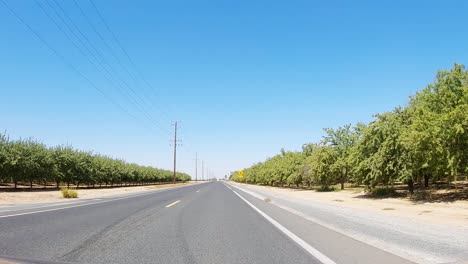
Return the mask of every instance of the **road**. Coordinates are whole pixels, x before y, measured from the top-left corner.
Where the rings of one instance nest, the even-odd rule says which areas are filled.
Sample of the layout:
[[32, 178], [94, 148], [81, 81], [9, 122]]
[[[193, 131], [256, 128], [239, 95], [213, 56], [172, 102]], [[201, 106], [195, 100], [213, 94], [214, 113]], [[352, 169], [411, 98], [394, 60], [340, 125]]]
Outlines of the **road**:
[[[296, 196], [278, 192], [278, 189], [259, 186], [232, 183], [236, 188], [240, 188], [260, 200], [269, 199], [269, 203], [300, 216], [308, 220], [355, 239], [374, 246], [417, 263], [464, 263], [468, 258], [468, 229], [466, 225], [456, 225], [445, 223], [442, 218], [440, 223], [429, 223], [421, 218], [417, 219], [408, 217], [403, 213], [399, 215], [389, 215], [380, 210], [365, 210], [349, 207], [344, 203], [339, 202], [333, 205], [310, 199], [305, 196]], [[294, 229], [294, 225], [289, 228]]]
[[411, 262], [365, 243], [356, 240], [312, 222], [254, 197], [249, 194], [220, 182], [205, 183], [177, 188], [147, 192], [135, 195], [86, 200], [72, 203], [56, 203], [41, 205], [0, 208], [0, 258], [25, 263], [224, 263], [407, 263]]

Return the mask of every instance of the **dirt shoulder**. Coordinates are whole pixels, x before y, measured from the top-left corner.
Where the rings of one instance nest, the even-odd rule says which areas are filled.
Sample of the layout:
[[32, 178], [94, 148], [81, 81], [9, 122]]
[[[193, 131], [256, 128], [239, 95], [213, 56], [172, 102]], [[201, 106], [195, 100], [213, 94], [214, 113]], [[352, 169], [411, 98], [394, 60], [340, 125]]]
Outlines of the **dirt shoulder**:
[[166, 184], [141, 186], [125, 187], [94, 189], [81, 189], [77, 190], [79, 198], [73, 199], [68, 199], [62, 198], [62, 193], [58, 190], [36, 191], [8, 192], [0, 192], [0, 205], [34, 204], [36, 203], [53, 202], [70, 200], [88, 199], [129, 193], [133, 193], [157, 189], [170, 188], [198, 183], [193, 182], [188, 182], [186, 183]]
[[405, 198], [392, 198], [376, 199], [366, 197], [363, 192], [349, 191], [345, 190], [337, 192], [318, 192], [310, 190], [301, 190], [262, 186], [233, 183], [239, 186], [270, 195], [273, 200], [276, 197], [282, 197], [303, 202], [315, 202], [365, 211], [390, 215], [403, 218], [409, 218], [415, 221], [422, 221], [437, 224], [449, 224], [462, 227], [465, 227], [468, 222], [468, 201], [440, 202], [415, 202]]

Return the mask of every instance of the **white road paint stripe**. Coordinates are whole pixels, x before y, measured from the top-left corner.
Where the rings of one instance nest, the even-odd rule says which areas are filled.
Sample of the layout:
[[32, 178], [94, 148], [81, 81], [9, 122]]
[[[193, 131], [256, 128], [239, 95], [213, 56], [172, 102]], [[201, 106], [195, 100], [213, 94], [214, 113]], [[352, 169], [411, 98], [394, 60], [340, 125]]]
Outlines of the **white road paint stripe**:
[[[84, 203], [90, 200], [76, 200], [74, 201], [60, 202], [52, 203], [44, 205], [41, 205], [41, 203], [38, 203], [39, 206], [33, 206], [33, 205], [35, 204], [24, 204], [26, 205], [34, 207], [29, 208], [23, 208], [13, 209], [7, 208], [15, 205], [4, 205], [0, 206], [0, 213], [10, 212], [26, 210], [33, 209], [48, 207], [58, 206], [70, 204]], [[93, 199], [91, 200], [95, 200], [97, 199]], [[5, 209], [7, 210], [2, 210]]]
[[201, 191], [199, 190], [196, 191], [197, 193]]
[[[411, 251], [405, 250], [402, 251], [398, 246], [373, 237], [362, 234], [356, 233], [338, 228], [318, 219], [305, 214], [301, 212], [284, 205], [278, 203], [273, 200], [269, 203], [274, 205], [284, 210], [294, 214], [307, 220], [331, 230], [340, 234], [347, 236], [370, 246], [372, 246], [389, 253], [414, 262], [422, 264], [429, 263], [443, 263], [454, 262], [451, 260], [444, 259], [433, 255], [429, 256], [428, 252], [416, 252], [413, 248]], [[235, 185], [231, 185], [231, 186], [252, 196], [264, 201], [266, 197], [254, 192], [244, 188]]]
[[[0, 218], [4, 218], [17, 216], [33, 214], [38, 213], [54, 211], [72, 208], [84, 206], [97, 204], [115, 201], [124, 199], [133, 198], [146, 195], [153, 194], [159, 192], [167, 191], [184, 187], [189, 187], [187, 186], [181, 186], [179, 187], [175, 187], [159, 190], [149, 191], [142, 194], [133, 195], [122, 197], [117, 198], [109, 200], [100, 201], [98, 202], [81, 204], [70, 206], [49, 209], [36, 211], [21, 213], [5, 215], [0, 216]], [[60, 206], [55, 204], [53, 205], [50, 206]], [[28, 209], [23, 209], [26, 210], [30, 210]]]
[[167, 208], [168, 208], [180, 202], [180, 200], [176, 201], [170, 204], [165, 206]]
[[89, 203], [76, 205], [64, 207], [56, 208], [49, 209], [36, 211], [30, 212], [21, 213], [6, 215], [0, 216], [0, 218], [5, 218], [9, 217], [25, 215], [38, 213], [54, 211], [72, 208], [84, 206], [89, 205], [99, 204], [102, 203], [114, 201], [124, 199], [141, 196], [149, 194], [150, 193], [144, 193], [146, 194], [137, 195], [129, 197], [123, 197], [110, 200], [97, 202], [93, 203]]
[[241, 199], [272, 224], [300, 246], [314, 257], [324, 264], [336, 264], [335, 262], [310, 245], [299, 237], [290, 231], [282, 225], [252, 204], [238, 193], [230, 188], [229, 186], [225, 186], [230, 189]]

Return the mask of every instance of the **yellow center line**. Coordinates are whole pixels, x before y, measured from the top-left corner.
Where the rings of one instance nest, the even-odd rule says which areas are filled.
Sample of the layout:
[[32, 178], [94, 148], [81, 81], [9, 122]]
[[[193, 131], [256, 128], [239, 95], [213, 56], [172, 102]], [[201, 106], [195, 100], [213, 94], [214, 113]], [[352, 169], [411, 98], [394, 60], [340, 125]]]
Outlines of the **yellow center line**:
[[180, 200], [176, 201], [170, 204], [165, 206], [167, 208], [172, 206], [180, 202]]

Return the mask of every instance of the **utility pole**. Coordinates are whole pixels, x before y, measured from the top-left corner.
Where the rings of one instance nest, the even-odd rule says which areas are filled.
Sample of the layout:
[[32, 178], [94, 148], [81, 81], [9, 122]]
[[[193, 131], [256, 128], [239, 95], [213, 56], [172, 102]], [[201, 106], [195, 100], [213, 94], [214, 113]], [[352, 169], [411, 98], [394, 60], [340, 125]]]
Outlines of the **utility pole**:
[[195, 160], [196, 164], [195, 163], [196, 167], [195, 165], [196, 172], [195, 170], [196, 174], [195, 172], [196, 175], [196, 179], [195, 180], [197, 183], [197, 178], [198, 168], [197, 170], [198, 163], [198, 159], [197, 154], [196, 152], [196, 156]]
[[204, 178], [204, 162], [202, 159], [202, 182]]
[[173, 183], [177, 182], [176, 181], [176, 163], [177, 147], [177, 120], [174, 125], [175, 128], [174, 133], [174, 161], [173, 178]]

